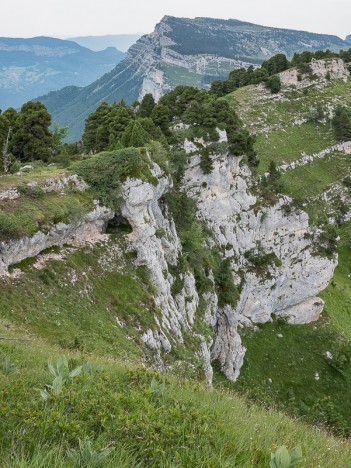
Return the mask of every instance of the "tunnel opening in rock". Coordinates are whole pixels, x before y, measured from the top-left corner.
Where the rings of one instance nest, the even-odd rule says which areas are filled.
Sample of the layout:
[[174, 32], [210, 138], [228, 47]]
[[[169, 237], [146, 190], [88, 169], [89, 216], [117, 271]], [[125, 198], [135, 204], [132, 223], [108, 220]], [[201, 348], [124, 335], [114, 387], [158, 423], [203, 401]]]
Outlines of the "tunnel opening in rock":
[[106, 234], [121, 235], [125, 235], [130, 233], [133, 231], [132, 227], [126, 218], [124, 217], [120, 214], [116, 214], [113, 219], [109, 220], [106, 227]]

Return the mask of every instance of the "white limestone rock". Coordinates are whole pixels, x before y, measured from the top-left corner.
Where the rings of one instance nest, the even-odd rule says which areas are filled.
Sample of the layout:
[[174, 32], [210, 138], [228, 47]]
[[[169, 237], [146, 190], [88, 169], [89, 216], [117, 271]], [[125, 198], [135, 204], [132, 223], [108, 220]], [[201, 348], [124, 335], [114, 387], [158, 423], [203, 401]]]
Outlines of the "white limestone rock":
[[114, 214], [111, 209], [101, 206], [97, 206], [94, 210], [86, 215], [83, 220], [77, 221], [70, 224], [59, 223], [53, 226], [48, 233], [39, 231], [34, 236], [11, 240], [7, 242], [0, 242], [0, 275], [7, 275], [9, 266], [20, 262], [27, 258], [34, 257], [44, 250], [54, 246], [61, 246], [64, 244], [81, 245], [98, 236], [103, 232], [107, 221], [113, 218]]
[[[223, 311], [218, 310], [216, 340], [212, 354], [213, 358], [219, 360], [227, 377], [232, 380], [236, 379], [243, 360], [244, 352], [236, 326], [267, 322], [271, 320], [272, 314], [286, 318], [292, 324], [307, 323], [318, 318], [323, 309], [323, 301], [315, 296], [326, 287], [333, 274], [337, 261], [316, 255], [314, 247], [309, 235], [311, 231], [308, 225], [308, 215], [303, 212], [294, 212], [289, 215], [284, 214], [283, 206], [291, 200], [287, 197], [282, 197], [274, 206], [257, 207], [258, 200], [249, 191], [250, 179], [246, 168], [240, 168], [240, 159], [227, 154], [213, 157], [213, 172], [204, 176], [199, 166], [199, 158], [193, 157], [185, 173], [184, 187], [187, 192], [197, 203], [199, 217], [204, 220], [213, 233], [217, 245], [226, 248], [226, 256], [230, 257], [234, 272], [241, 272], [243, 283], [239, 300], [235, 309], [227, 308]], [[263, 278], [250, 269], [244, 253], [256, 248], [258, 244], [268, 253], [274, 253], [278, 264], [269, 266], [267, 273]], [[202, 183], [206, 183], [206, 189], [201, 189]], [[208, 321], [211, 314], [207, 313]]]
[[236, 381], [240, 373], [240, 370], [243, 364], [246, 350], [244, 346], [242, 345], [240, 336], [237, 330], [238, 320], [234, 310], [230, 306], [226, 306], [217, 313], [216, 337], [213, 349], [211, 355], [211, 359], [219, 362], [224, 373], [229, 380]]

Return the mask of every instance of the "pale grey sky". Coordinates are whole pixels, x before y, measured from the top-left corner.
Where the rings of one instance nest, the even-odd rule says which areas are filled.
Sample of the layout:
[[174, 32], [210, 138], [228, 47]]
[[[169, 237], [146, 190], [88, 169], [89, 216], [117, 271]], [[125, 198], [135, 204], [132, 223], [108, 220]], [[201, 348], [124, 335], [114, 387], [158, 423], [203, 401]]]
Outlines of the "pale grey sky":
[[244, 0], [240, 1], [230, 0], [73, 0], [0, 0], [0, 36], [21, 37], [29, 37], [41, 35], [70, 37], [84, 35], [94, 35], [151, 32], [158, 21], [165, 15], [189, 17], [203, 16], [228, 19], [233, 18], [265, 25], [338, 35], [344, 38], [347, 34], [351, 34], [351, 0], [345, 0]]

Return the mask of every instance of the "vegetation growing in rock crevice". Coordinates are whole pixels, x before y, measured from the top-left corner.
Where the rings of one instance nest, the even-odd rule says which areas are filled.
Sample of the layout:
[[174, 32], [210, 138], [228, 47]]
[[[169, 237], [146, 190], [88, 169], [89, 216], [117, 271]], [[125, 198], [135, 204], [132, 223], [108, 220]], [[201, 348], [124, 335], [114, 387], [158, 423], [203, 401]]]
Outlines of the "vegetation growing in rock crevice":
[[[239, 289], [234, 283], [230, 259], [223, 259], [216, 250], [209, 246], [209, 242], [211, 234], [204, 224], [196, 218], [196, 205], [195, 201], [188, 197], [184, 191], [178, 190], [167, 194], [166, 199], [177, 229], [177, 232], [182, 244], [182, 254], [177, 267], [170, 270], [176, 279], [172, 289], [174, 293], [179, 292], [182, 287], [182, 282], [179, 275], [183, 275], [185, 271], [192, 271], [195, 278], [197, 291], [200, 295], [205, 292], [213, 290], [217, 293], [220, 307], [229, 304], [234, 307], [239, 297]], [[210, 278], [213, 273], [213, 279]]]
[[267, 253], [263, 247], [261, 243], [257, 243], [256, 247], [252, 249], [245, 252], [244, 256], [248, 263], [248, 270], [254, 272], [258, 276], [266, 278], [272, 277], [268, 269], [273, 266], [278, 267], [282, 266], [282, 262], [277, 256], [274, 252]]

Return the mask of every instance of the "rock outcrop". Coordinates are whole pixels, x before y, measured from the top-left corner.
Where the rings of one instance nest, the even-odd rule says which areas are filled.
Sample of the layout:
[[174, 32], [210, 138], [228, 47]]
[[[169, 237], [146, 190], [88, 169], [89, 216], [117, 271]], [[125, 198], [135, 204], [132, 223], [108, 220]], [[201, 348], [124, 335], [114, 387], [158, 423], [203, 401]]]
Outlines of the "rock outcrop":
[[[22, 185], [22, 189], [29, 192], [31, 190], [36, 189], [40, 189], [43, 193], [58, 192], [62, 193], [69, 190], [74, 189], [83, 192], [87, 190], [88, 186], [85, 181], [81, 179], [76, 175], [65, 175], [61, 177], [54, 177], [43, 180], [40, 184], [35, 181], [29, 182]], [[0, 201], [13, 200], [19, 198], [21, 194], [21, 190], [16, 187], [12, 187], [0, 192]]]
[[25, 259], [36, 256], [43, 251], [54, 246], [60, 246], [67, 244], [80, 246], [104, 232], [107, 221], [113, 218], [114, 214], [112, 210], [103, 206], [97, 204], [94, 210], [89, 213], [81, 220], [73, 222], [70, 224], [59, 223], [55, 225], [46, 233], [39, 231], [32, 237], [25, 237], [4, 242], [0, 242], [0, 276], [7, 275], [9, 266], [19, 263]]
[[[209, 226], [219, 247], [225, 248], [226, 256], [230, 258], [234, 275], [242, 277], [242, 289], [236, 308], [227, 307], [223, 310], [217, 309], [217, 336], [211, 358], [220, 360], [223, 370], [229, 379], [235, 380], [239, 367], [242, 363], [243, 352], [237, 332], [237, 326], [246, 326], [271, 320], [272, 314], [285, 318], [292, 324], [306, 323], [318, 319], [324, 304], [316, 295], [327, 286], [336, 265], [336, 259], [332, 260], [316, 255], [308, 222], [308, 215], [301, 211], [285, 214], [284, 206], [291, 201], [288, 197], [283, 197], [273, 206], [257, 206], [261, 201], [249, 193], [250, 177], [247, 167], [240, 165], [240, 159], [226, 154], [217, 157], [213, 162], [213, 171], [207, 175], [203, 174], [199, 165], [200, 161], [198, 157], [194, 157], [186, 172], [184, 184], [188, 194], [197, 201], [198, 214]], [[253, 252], [258, 256], [272, 253], [277, 261], [268, 264], [266, 274], [256, 273], [244, 255], [248, 252]]]
[[[314, 75], [319, 78], [325, 78], [329, 72], [331, 78], [342, 79], [346, 82], [350, 74], [348, 67], [342, 59], [333, 59], [331, 60], [313, 60], [310, 64], [311, 75]], [[300, 73], [295, 67], [294, 69], [290, 69], [280, 73], [280, 77], [282, 85], [289, 86], [293, 85], [299, 87], [303, 87], [310, 84], [310, 80], [303, 80], [299, 77]]]
[[[204, 174], [200, 166], [201, 157], [196, 153], [196, 147], [207, 144], [199, 140], [196, 145], [185, 142], [189, 160], [183, 180], [183, 190], [196, 202], [198, 218], [206, 224], [212, 234], [210, 244], [223, 259], [229, 259], [233, 277], [240, 293], [236, 305], [220, 305], [212, 272], [206, 273], [213, 287], [200, 296], [192, 271], [181, 272], [182, 287], [173, 289], [176, 279], [172, 269], [178, 265], [182, 248], [175, 224], [168, 209], [165, 194], [172, 189], [172, 180], [157, 164], [153, 164], [152, 172], [157, 184], [129, 178], [121, 185], [123, 201], [120, 214], [133, 228], [127, 239], [130, 250], [136, 252], [135, 264], [148, 270], [150, 281], [155, 289], [154, 298], [158, 311], [155, 317], [156, 327], [140, 331], [142, 340], [154, 353], [161, 368], [163, 364], [163, 357], [175, 347], [184, 345], [191, 337], [193, 358], [202, 362], [202, 367], [209, 382], [212, 378], [211, 362], [216, 359], [227, 377], [234, 382], [238, 378], [246, 350], [241, 342], [240, 328], [271, 321], [273, 315], [284, 318], [291, 324], [302, 324], [318, 319], [323, 307], [323, 301], [316, 296], [327, 286], [338, 260], [317, 255], [306, 212], [284, 209], [292, 201], [287, 197], [281, 197], [272, 206], [251, 192], [253, 181], [250, 171], [239, 158], [224, 152], [212, 157], [213, 169], [210, 174]], [[58, 224], [48, 233], [39, 232], [35, 236], [0, 244], [0, 272], [5, 275], [8, 266], [34, 256], [54, 245], [83, 243], [104, 231], [107, 221], [115, 216], [112, 210], [98, 205], [83, 220], [69, 225]], [[197, 320], [204, 320], [206, 325], [213, 330], [212, 336], [202, 336], [196, 326]], [[220, 132], [220, 141], [225, 144], [226, 132]], [[200, 303], [202, 314], [199, 318]]]
[[196, 289], [194, 275], [189, 272], [184, 275], [184, 285], [180, 293], [175, 296], [171, 293], [174, 280], [168, 268], [177, 264], [181, 246], [173, 220], [163, 213], [161, 208], [162, 198], [172, 187], [172, 180], [165, 175], [158, 165], [154, 163], [153, 175], [158, 178], [158, 184], [154, 185], [133, 179], [128, 179], [123, 185], [122, 192], [124, 203], [121, 210], [122, 214], [129, 222], [134, 231], [129, 235], [130, 249], [137, 252], [136, 265], [147, 267], [151, 281], [156, 288], [155, 301], [161, 313], [160, 318], [156, 317], [156, 322], [160, 328], [156, 331], [146, 330], [142, 337], [143, 341], [156, 352], [159, 359], [161, 359], [161, 353], [167, 353], [171, 351], [172, 345], [183, 344], [185, 333], [192, 335], [199, 343], [198, 354], [204, 364], [204, 370], [207, 378], [210, 382], [212, 378], [212, 368], [210, 362], [210, 352], [204, 337], [193, 333], [192, 326], [197, 308], [199, 304], [199, 297]]
[[[291, 324], [307, 323], [318, 319], [324, 304], [317, 294], [325, 288], [333, 274], [337, 261], [316, 255], [306, 212], [298, 211], [286, 214], [284, 207], [292, 201], [287, 197], [281, 197], [274, 206], [265, 206], [260, 199], [250, 193], [251, 175], [247, 167], [241, 164], [240, 158], [224, 153], [213, 158], [213, 171], [205, 176], [200, 167], [200, 156], [192, 155], [184, 176], [184, 189], [197, 203], [198, 217], [205, 222], [213, 234], [214, 247], [230, 258], [234, 278], [241, 288], [240, 297], [236, 306], [218, 307], [218, 298], [214, 292], [207, 292], [202, 298], [206, 304], [205, 321], [215, 330], [215, 340], [211, 353], [211, 360], [218, 360], [226, 376], [233, 381], [238, 377], [245, 353], [238, 330], [242, 327], [270, 321], [273, 315], [284, 318]], [[134, 229], [129, 237], [131, 248], [137, 251], [137, 264], [147, 267], [150, 273], [150, 278], [157, 291], [155, 299], [161, 313], [158, 332], [147, 330], [142, 338], [156, 352], [169, 352], [174, 344], [183, 343], [184, 333], [193, 334], [192, 327], [200, 300], [195, 283], [194, 276], [189, 272], [184, 275], [184, 286], [180, 294], [172, 295], [173, 278], [169, 267], [176, 264], [182, 249], [173, 220], [169, 217], [163, 196], [173, 186], [171, 181], [156, 164], [153, 171], [159, 182], [157, 186], [134, 180], [128, 180], [123, 187], [124, 205], [121, 212]], [[276, 261], [267, 264], [265, 273], [255, 271], [245, 254], [259, 248], [256, 255], [271, 254]], [[210, 344], [203, 337], [199, 337], [199, 353], [204, 361], [208, 378], [211, 378], [209, 351]], [[191, 154], [191, 145], [184, 144]]]

